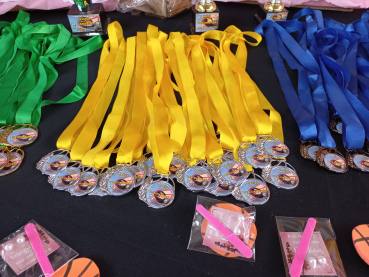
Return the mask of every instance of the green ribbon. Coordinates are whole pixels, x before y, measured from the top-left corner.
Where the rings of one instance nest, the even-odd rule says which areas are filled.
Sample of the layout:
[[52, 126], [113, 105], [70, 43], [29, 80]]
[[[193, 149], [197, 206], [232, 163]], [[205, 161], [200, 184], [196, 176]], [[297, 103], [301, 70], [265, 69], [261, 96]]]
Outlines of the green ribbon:
[[[77, 37], [73, 37], [70, 33], [62, 24], [50, 25], [44, 22], [29, 23], [30, 15], [21, 10], [14, 22], [0, 22], [0, 61], [0, 125], [31, 124], [35, 126], [39, 124], [41, 117], [41, 108], [46, 105], [57, 104], [65, 104], [75, 102], [83, 98], [88, 90], [88, 55], [102, 47], [103, 43], [101, 36], [96, 36], [85, 41]], [[54, 67], [57, 64], [61, 64], [77, 58], [77, 71], [76, 86], [69, 94], [59, 101], [43, 100], [43, 95], [57, 80], [58, 74]]]

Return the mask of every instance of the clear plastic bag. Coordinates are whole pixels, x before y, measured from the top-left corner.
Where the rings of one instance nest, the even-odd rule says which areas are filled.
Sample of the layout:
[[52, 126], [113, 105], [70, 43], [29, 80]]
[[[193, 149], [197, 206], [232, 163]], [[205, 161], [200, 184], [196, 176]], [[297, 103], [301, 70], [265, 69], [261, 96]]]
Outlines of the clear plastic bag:
[[115, 0], [117, 7], [117, 9], [118, 11], [123, 13], [128, 12], [136, 8], [137, 7], [142, 5], [148, 2], [148, 0]]
[[[346, 276], [336, 243], [336, 237], [330, 222], [330, 219], [322, 218], [316, 218], [316, 224], [305, 259], [301, 274], [301, 276], [320, 277], [324, 276], [328, 277], [333, 276], [346, 277]], [[309, 218], [283, 217], [276, 216], [276, 220], [280, 241], [283, 259], [285, 264], [286, 276], [289, 277], [289, 268], [290, 268], [299, 243], [307, 222]]]
[[244, 205], [238, 206], [225, 202], [214, 199], [201, 196], [197, 196], [197, 205], [200, 204], [207, 210], [213, 214], [216, 218], [232, 232], [252, 250], [253, 254], [251, 258], [247, 258], [245, 257], [196, 210], [195, 211], [188, 248], [190, 250], [198, 251], [221, 256], [253, 262], [255, 261], [255, 241], [257, 233], [255, 223], [256, 212], [254, 206], [252, 206], [245, 208]]
[[[5, 277], [43, 277], [45, 276], [35, 256], [27, 235], [24, 229], [26, 225], [0, 241], [0, 276]], [[35, 224], [37, 230], [46, 254], [50, 262], [52, 267], [55, 272], [71, 260], [78, 256], [78, 253], [65, 244], [33, 220], [29, 222]]]
[[142, 12], [147, 15], [154, 16], [161, 18], [168, 18], [173, 16], [191, 7], [191, 0], [115, 0], [117, 7], [118, 12], [128, 12], [135, 9], [135, 12]]

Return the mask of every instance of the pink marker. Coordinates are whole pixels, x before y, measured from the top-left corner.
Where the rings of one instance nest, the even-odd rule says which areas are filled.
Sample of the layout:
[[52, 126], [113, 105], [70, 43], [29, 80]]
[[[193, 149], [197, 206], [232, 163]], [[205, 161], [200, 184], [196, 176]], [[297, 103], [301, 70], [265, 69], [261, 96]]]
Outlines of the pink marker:
[[37, 260], [42, 270], [45, 275], [45, 277], [51, 277], [54, 273], [54, 271], [46, 254], [36, 228], [34, 224], [30, 223], [25, 226], [25, 231], [28, 237], [34, 252]]
[[252, 250], [246, 245], [232, 232], [226, 227], [215, 217], [200, 204], [196, 205], [196, 210], [206, 219], [235, 247], [247, 258], [251, 258], [253, 254]]
[[306, 226], [300, 241], [295, 255], [293, 259], [292, 264], [289, 271], [291, 277], [300, 277], [305, 258], [308, 250], [311, 238], [313, 234], [316, 223], [316, 220], [313, 218], [309, 218], [309, 219]]

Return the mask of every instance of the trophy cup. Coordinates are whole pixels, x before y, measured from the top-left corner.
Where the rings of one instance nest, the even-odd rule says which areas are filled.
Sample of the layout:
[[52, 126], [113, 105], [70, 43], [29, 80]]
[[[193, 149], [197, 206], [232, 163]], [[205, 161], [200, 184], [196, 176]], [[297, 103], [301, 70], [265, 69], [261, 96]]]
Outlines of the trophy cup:
[[198, 0], [197, 4], [192, 6], [193, 12], [193, 23], [190, 24], [191, 33], [193, 34], [196, 32], [205, 32], [210, 30], [214, 30], [218, 29], [219, 23], [219, 10], [213, 0]]
[[91, 0], [74, 0], [75, 4], [71, 8], [68, 13], [68, 17], [72, 31], [72, 35], [77, 36], [83, 36], [106, 35], [107, 33], [107, 26], [110, 20], [106, 18], [106, 14], [102, 3], [97, 3], [93, 4]]
[[284, 8], [284, 6], [281, 0], [271, 0], [264, 5], [259, 5], [258, 14], [255, 14], [255, 18], [261, 23], [264, 19], [268, 19], [276, 22], [277, 21], [283, 21], [287, 20], [288, 10]]

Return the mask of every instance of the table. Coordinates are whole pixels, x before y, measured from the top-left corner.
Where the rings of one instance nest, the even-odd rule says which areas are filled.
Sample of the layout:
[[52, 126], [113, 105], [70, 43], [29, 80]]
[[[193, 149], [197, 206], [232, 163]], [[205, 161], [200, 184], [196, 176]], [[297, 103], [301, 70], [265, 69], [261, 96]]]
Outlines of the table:
[[[152, 209], [138, 199], [137, 189], [123, 197], [72, 197], [66, 192], [53, 190], [47, 179], [34, 167], [39, 159], [56, 148], [56, 140], [78, 112], [83, 102], [42, 108], [43, 116], [39, 126], [40, 134], [36, 142], [25, 148], [25, 162], [16, 172], [0, 179], [0, 205], [1, 209], [0, 224], [0, 238], [3, 238], [29, 221], [33, 219], [78, 252], [81, 257], [88, 257], [96, 262], [103, 277], [132, 276], [233, 276], [273, 277], [285, 276], [284, 268], [275, 220], [275, 216], [318, 217], [330, 218], [337, 237], [337, 243], [347, 276], [368, 276], [369, 268], [356, 252], [351, 239], [351, 231], [357, 225], [369, 223], [369, 194], [368, 175], [352, 169], [342, 175], [329, 172], [317, 164], [302, 158], [299, 153], [299, 130], [287, 106], [264, 41], [258, 47], [248, 47], [249, 53], [247, 71], [282, 117], [286, 143], [292, 152], [288, 159], [298, 172], [301, 182], [297, 189], [283, 190], [270, 185], [271, 197], [268, 203], [257, 207], [256, 223], [258, 230], [256, 245], [256, 263], [250, 263], [187, 250], [197, 195], [216, 197], [207, 193], [194, 194], [178, 183], [176, 187], [176, 198], [173, 204], [167, 208], [159, 210]], [[170, 19], [159, 19], [112, 12], [107, 15], [122, 24], [125, 38], [135, 35], [137, 31], [146, 31], [147, 24], [153, 24], [166, 33], [177, 31], [189, 33], [189, 26], [192, 16], [190, 10]], [[235, 3], [219, 3], [220, 14], [220, 30], [232, 24], [245, 31], [253, 31], [257, 24], [253, 17], [258, 6]], [[45, 96], [53, 100], [60, 99], [75, 87], [76, 61], [56, 66], [60, 77]], [[31, 22], [44, 21], [50, 24], [62, 23], [69, 28], [66, 10], [51, 11], [31, 11]], [[359, 19], [363, 11], [356, 10], [350, 13], [323, 11], [323, 15], [345, 23]], [[89, 56], [89, 87], [96, 80], [100, 50]], [[0, 21], [14, 21], [18, 13], [12, 12], [0, 16]], [[334, 137], [340, 151], [344, 153], [341, 136], [335, 133]], [[239, 203], [230, 196], [220, 199], [232, 203]], [[297, 73], [293, 72], [293, 83], [297, 84]], [[299, 9], [290, 9], [291, 16]]]

